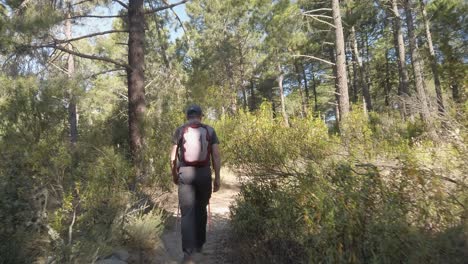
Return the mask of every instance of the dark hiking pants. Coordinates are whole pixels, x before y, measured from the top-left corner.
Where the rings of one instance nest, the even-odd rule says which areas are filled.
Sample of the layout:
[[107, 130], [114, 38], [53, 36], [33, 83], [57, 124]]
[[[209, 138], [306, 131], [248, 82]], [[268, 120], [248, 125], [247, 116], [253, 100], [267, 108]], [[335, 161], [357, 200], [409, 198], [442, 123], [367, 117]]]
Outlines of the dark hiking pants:
[[193, 253], [194, 249], [201, 248], [206, 240], [207, 208], [208, 203], [211, 196], [211, 170], [209, 166], [207, 167], [181, 167], [179, 170], [179, 185], [178, 189], [179, 203], [181, 210], [181, 220], [182, 248], [185, 254], [189, 254]]

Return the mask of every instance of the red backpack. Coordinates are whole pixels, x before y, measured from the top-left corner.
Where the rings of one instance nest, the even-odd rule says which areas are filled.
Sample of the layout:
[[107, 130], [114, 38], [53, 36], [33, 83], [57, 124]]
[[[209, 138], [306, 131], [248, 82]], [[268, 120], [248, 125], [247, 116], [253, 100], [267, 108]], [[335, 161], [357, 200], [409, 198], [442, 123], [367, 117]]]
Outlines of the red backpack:
[[178, 147], [181, 150], [180, 155], [180, 159], [184, 165], [189, 166], [201, 167], [210, 165], [211, 143], [211, 138], [207, 126], [199, 123], [194, 123], [192, 124], [188, 124], [182, 127]]

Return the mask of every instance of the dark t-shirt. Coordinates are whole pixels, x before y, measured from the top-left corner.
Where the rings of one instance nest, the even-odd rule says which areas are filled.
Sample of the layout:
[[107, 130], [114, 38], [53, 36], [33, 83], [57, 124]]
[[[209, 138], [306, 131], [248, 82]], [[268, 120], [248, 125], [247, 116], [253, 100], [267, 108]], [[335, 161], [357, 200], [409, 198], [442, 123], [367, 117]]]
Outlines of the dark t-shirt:
[[[191, 123], [200, 123], [197, 121], [190, 121], [185, 124], [177, 128], [174, 134], [173, 133], [172, 141], [173, 145], [177, 145], [179, 140], [180, 140], [181, 132], [184, 126], [185, 126]], [[211, 127], [207, 125], [204, 125], [207, 129], [210, 136], [210, 145], [217, 144], [219, 144], [219, 140], [215, 131], [214, 128]], [[180, 167], [184, 166], [183, 162], [179, 158], [181, 154], [181, 150], [179, 147], [179, 153], [177, 154], [178, 166], [179, 167]]]

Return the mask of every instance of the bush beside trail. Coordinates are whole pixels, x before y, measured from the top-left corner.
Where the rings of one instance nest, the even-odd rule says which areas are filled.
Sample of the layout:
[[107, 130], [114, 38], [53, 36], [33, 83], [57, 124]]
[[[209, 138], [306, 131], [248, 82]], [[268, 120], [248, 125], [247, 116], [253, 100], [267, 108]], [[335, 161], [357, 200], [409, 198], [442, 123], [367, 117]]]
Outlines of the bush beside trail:
[[216, 126], [225, 144], [226, 160], [244, 176], [244, 182], [236, 204], [231, 208], [232, 220], [232, 246], [238, 263], [464, 263], [468, 254], [467, 245], [466, 206], [468, 202], [466, 173], [467, 167], [465, 160], [468, 155], [465, 141], [459, 141], [460, 137], [441, 136], [438, 140], [431, 139], [420, 125], [402, 120], [389, 114], [372, 115], [368, 119], [356, 110], [342, 129], [345, 133], [338, 135], [329, 134], [325, 122], [312, 118], [296, 122], [292, 120], [290, 129], [273, 118], [268, 106], [264, 106], [257, 114], [245, 113], [236, 118], [225, 119]]

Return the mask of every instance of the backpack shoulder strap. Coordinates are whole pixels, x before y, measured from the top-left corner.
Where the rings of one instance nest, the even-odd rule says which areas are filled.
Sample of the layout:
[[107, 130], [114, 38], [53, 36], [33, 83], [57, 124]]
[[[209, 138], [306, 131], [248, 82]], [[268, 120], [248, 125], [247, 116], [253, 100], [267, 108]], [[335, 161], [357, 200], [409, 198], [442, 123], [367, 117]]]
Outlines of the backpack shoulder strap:
[[179, 153], [180, 151], [183, 139], [183, 135], [186, 128], [186, 125], [183, 125], [182, 127], [181, 125], [178, 136], [176, 152], [176, 156], [179, 161], [181, 160], [180, 157]]
[[211, 136], [209, 126], [208, 126], [204, 124], [200, 124], [200, 126], [204, 128], [205, 130], [206, 128], [207, 135], [206, 133], [207, 137], [207, 140], [210, 144], [211, 140]]

